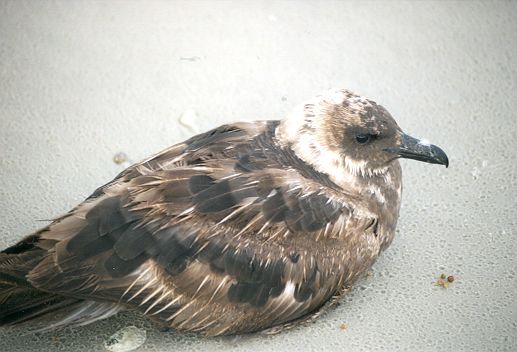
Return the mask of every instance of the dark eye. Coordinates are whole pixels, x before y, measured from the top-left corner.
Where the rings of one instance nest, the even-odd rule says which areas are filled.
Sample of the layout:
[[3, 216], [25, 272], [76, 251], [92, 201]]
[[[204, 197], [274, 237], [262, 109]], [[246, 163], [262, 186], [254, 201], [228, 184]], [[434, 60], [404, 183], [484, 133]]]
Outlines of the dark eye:
[[365, 144], [370, 140], [371, 136], [372, 135], [366, 134], [360, 134], [355, 136], [356, 140], [359, 144]]

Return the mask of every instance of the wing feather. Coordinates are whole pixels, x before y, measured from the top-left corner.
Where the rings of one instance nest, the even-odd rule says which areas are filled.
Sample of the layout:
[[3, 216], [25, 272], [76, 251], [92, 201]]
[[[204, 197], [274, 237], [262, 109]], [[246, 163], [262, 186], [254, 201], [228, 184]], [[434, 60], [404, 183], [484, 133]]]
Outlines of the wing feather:
[[[272, 137], [275, 123], [258, 125], [225, 126], [193, 138], [123, 172], [117, 179], [99, 189], [84, 203], [40, 233], [40, 241], [55, 244], [48, 249], [48, 254], [28, 275], [29, 282], [36, 288], [72, 297], [112, 301], [138, 309], [163, 322], [179, 329], [202, 330], [211, 335], [241, 331], [253, 331], [296, 318], [323, 304], [343, 284], [344, 272], [334, 272], [335, 267], [323, 266], [322, 259], [332, 256], [328, 246], [344, 246], [333, 227], [346, 223], [354, 214], [345, 195], [322, 176], [304, 165], [286, 150], [276, 145]], [[318, 250], [321, 255], [315, 259], [310, 253]]]

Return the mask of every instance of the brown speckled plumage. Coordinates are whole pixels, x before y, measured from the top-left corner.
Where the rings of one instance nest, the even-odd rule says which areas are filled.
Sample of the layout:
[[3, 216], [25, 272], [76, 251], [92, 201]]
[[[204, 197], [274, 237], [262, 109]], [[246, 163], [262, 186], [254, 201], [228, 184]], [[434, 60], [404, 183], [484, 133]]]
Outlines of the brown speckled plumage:
[[67, 214], [0, 253], [0, 321], [1, 325], [24, 326], [32, 322], [55, 318], [46, 328], [83, 324], [112, 315], [122, 309], [135, 309], [171, 328], [217, 335], [257, 331], [291, 322], [313, 314], [334, 296], [338, 296], [368, 269], [393, 239], [399, 210], [401, 189], [400, 156], [444, 164], [448, 163], [444, 153], [433, 145], [420, 145], [403, 134], [387, 110], [373, 102], [344, 90], [335, 90], [313, 99], [282, 121], [263, 121], [225, 125], [187, 140], [127, 169]]

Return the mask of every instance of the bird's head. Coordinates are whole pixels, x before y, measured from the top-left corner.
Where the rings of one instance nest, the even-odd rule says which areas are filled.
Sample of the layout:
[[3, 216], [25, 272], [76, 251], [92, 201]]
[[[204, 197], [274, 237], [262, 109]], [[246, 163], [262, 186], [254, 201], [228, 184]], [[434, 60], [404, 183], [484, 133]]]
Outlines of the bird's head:
[[386, 109], [372, 101], [346, 90], [332, 90], [312, 99], [296, 109], [282, 121], [278, 131], [279, 138], [293, 149], [298, 156], [321, 172], [334, 175], [344, 169], [350, 174], [356, 176], [370, 177], [386, 173], [393, 161], [399, 158], [408, 158], [448, 166], [448, 158], [442, 149], [425, 141], [408, 136], [403, 132]]

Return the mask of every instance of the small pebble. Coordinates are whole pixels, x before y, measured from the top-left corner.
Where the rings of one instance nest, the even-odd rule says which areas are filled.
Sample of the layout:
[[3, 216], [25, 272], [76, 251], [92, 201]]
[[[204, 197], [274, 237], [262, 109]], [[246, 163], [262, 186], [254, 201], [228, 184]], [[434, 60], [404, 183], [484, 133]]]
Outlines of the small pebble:
[[455, 279], [454, 276], [450, 275], [445, 275], [447, 274], [442, 273], [435, 283], [436, 285], [444, 288], [448, 288], [449, 284], [454, 282]]
[[140, 329], [134, 326], [129, 326], [119, 330], [114, 334], [107, 340], [105, 341], [104, 346], [106, 350], [114, 352], [127, 352], [132, 351], [136, 349], [144, 344], [146, 340], [146, 330]]
[[199, 129], [199, 118], [195, 110], [193, 109], [186, 109], [181, 115], [178, 119], [179, 124], [181, 129], [185, 129], [187, 134], [198, 133]]
[[122, 152], [118, 152], [120, 153], [115, 154], [113, 158], [114, 163], [118, 165], [122, 164], [128, 161], [128, 156], [124, 153]]
[[342, 330], [346, 330], [348, 329], [348, 325], [346, 323], [342, 323], [340, 326], [341, 331]]
[[440, 279], [437, 280], [436, 285], [437, 286], [439, 286], [444, 288], [448, 288], [449, 283], [445, 280], [440, 278]]

